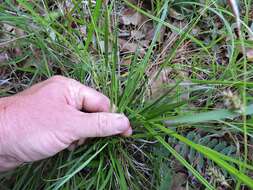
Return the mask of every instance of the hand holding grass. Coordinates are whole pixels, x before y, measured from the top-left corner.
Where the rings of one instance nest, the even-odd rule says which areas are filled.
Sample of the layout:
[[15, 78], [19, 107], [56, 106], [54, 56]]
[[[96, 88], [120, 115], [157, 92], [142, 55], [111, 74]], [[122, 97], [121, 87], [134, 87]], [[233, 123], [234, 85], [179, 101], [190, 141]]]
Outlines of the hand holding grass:
[[35, 161], [49, 157], [70, 146], [72, 142], [90, 137], [102, 137], [121, 134], [126, 136], [132, 133], [129, 121], [123, 114], [109, 113], [110, 107], [110, 102], [108, 98], [102, 94], [74, 80], [59, 76], [57, 76], [40, 83], [14, 96], [0, 99], [0, 172], [17, 166], [25, 162]]

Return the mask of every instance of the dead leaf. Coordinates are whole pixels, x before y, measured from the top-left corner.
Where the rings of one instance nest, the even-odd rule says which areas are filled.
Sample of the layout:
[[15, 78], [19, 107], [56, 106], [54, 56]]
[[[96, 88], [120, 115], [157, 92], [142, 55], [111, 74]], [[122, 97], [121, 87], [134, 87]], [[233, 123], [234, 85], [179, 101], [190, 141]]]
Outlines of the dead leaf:
[[132, 38], [136, 39], [134, 40], [139, 40], [144, 38], [145, 36], [144, 32], [143, 34], [142, 31], [138, 30], [132, 30], [130, 33]]
[[135, 10], [128, 8], [127, 8], [123, 11], [121, 19], [121, 23], [125, 25], [129, 25], [131, 24], [135, 26], [139, 25], [143, 22], [144, 18], [143, 20], [143, 15], [142, 15], [138, 12], [135, 11]]
[[187, 188], [183, 187], [183, 184], [187, 181], [187, 177], [186, 174], [185, 174], [181, 172], [180, 172], [178, 173], [177, 173], [173, 176], [172, 181], [172, 183], [170, 189], [177, 190], [184, 190]]
[[160, 44], [161, 43], [164, 41], [165, 31], [165, 27], [162, 27], [160, 31], [159, 36], [157, 40]]
[[128, 58], [124, 58], [121, 60], [121, 64], [124, 65], [130, 65], [132, 60], [131, 58], [127, 57]]
[[[250, 48], [246, 50], [246, 56], [248, 61], [253, 62], [253, 48]], [[248, 40], [253, 42], [253, 36], [250, 36]]]
[[14, 31], [15, 28], [12, 26], [8, 24], [5, 24], [4, 22], [3, 27], [6, 31], [10, 32]]
[[83, 25], [79, 27], [80, 32], [84, 38], [85, 37], [87, 36], [87, 27], [84, 25]]
[[154, 25], [153, 26], [152, 22], [144, 22], [146, 23], [142, 26], [142, 30], [145, 35], [145, 39], [151, 41], [153, 38], [155, 30]]
[[[145, 38], [150, 41], [153, 39], [155, 32], [155, 30], [154, 26], [153, 28], [148, 27], [151, 29], [148, 29], [146, 33], [146, 37]], [[157, 42], [161, 43], [161, 41], [162, 43], [164, 38], [165, 32], [165, 27], [162, 27], [159, 33], [159, 35], [157, 39]]]
[[1, 52], [0, 55], [0, 63], [2, 63], [8, 60], [9, 58], [8, 54], [4, 52]]
[[139, 51], [141, 56], [143, 56], [145, 53], [145, 49], [136, 43], [127, 41], [128, 40], [120, 39], [119, 38], [120, 50], [122, 51], [126, 51], [128, 53], [136, 53], [134, 52]]
[[[166, 92], [167, 89], [163, 87], [164, 84], [168, 84], [170, 80], [169, 79], [169, 75], [172, 71], [172, 69], [170, 68], [165, 68], [158, 74], [158, 71], [155, 70], [150, 72], [148, 75], [150, 80], [149, 85], [150, 90], [149, 94], [151, 99], [158, 97]], [[158, 75], [157, 77], [157, 73]]]
[[247, 59], [248, 61], [252, 62], [253, 60], [253, 49], [249, 49], [249, 51], [248, 49], [246, 53]]
[[167, 50], [167, 49], [171, 48], [171, 47], [175, 42], [178, 38], [178, 34], [177, 33], [172, 31], [173, 32], [168, 32], [166, 35], [166, 39], [163, 45], [163, 52], [166, 52]]
[[149, 46], [150, 40], [142, 40], [138, 42], [140, 43], [140, 45], [145, 48], [148, 48]]
[[176, 11], [175, 9], [171, 8], [169, 10], [169, 16], [177, 20], [183, 20], [184, 18], [184, 16]]

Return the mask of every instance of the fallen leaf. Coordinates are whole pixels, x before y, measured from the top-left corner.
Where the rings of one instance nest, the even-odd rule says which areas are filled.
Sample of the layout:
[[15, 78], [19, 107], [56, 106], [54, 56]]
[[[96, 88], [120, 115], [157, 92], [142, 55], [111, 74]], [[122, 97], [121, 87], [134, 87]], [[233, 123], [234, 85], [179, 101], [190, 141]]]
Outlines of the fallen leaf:
[[125, 25], [129, 25], [131, 24], [135, 26], [140, 25], [143, 21], [144, 20], [142, 15], [140, 13], [135, 11], [135, 10], [128, 8], [127, 8], [123, 11], [121, 19], [121, 23]]
[[[246, 56], [248, 61], [253, 62], [253, 48], [250, 48], [246, 50]], [[249, 39], [248, 40], [252, 42], [253, 42], [253, 36], [250, 35]]]
[[142, 40], [138, 42], [140, 43], [140, 45], [145, 48], [148, 48], [150, 43], [150, 40]]
[[172, 179], [172, 183], [170, 189], [175, 190], [184, 190], [187, 189], [183, 187], [183, 184], [187, 181], [187, 177], [186, 174], [185, 174], [181, 172], [174, 174], [173, 178]]
[[252, 62], [253, 60], [253, 49], [249, 49], [249, 51], [248, 49], [246, 53], [247, 59], [248, 61]]
[[[149, 40], [150, 42], [153, 38], [155, 33], [155, 29], [153, 26], [152, 28], [148, 27], [151, 29], [148, 29], [146, 35], [145, 39]], [[164, 38], [165, 32], [165, 27], [162, 27], [159, 33], [159, 35], [157, 39], [157, 42], [161, 43], [161, 41], [162, 43]]]
[[120, 32], [118, 36], [121, 38], [127, 38], [131, 36], [131, 32], [130, 32], [127, 30], [120, 30]]
[[164, 41], [165, 31], [165, 27], [162, 27], [160, 31], [159, 36], [157, 40], [160, 44], [161, 43]]
[[136, 53], [134, 52], [139, 51], [141, 56], [143, 56], [145, 53], [145, 49], [136, 43], [127, 41], [128, 40], [120, 39], [119, 38], [120, 50], [122, 51], [126, 51], [128, 53]]
[[139, 40], [144, 38], [145, 36], [144, 32], [143, 34], [142, 31], [138, 30], [132, 30], [130, 33], [132, 38], [136, 39], [134, 40]]
[[163, 45], [163, 49], [167, 49], [165, 50], [168, 51], [166, 50], [172, 47], [172, 46], [178, 38], [179, 37], [177, 33], [172, 31], [173, 32], [168, 32], [166, 35], [166, 39]]
[[87, 36], [87, 27], [84, 25], [83, 25], [79, 27], [80, 32], [84, 38], [85, 37]]
[[175, 9], [171, 8], [169, 10], [169, 16], [177, 20], [183, 20], [184, 18], [184, 16], [176, 11]]
[[12, 26], [8, 24], [5, 24], [4, 22], [3, 27], [6, 31], [10, 32], [14, 31], [15, 28]]
[[0, 63], [2, 63], [8, 60], [9, 58], [8, 54], [5, 52], [1, 52], [0, 55]]
[[131, 58], [127, 57], [128, 58], [124, 58], [121, 60], [121, 64], [124, 65], [130, 65], [132, 60]]
[[142, 26], [142, 30], [145, 35], [145, 39], [151, 41], [153, 38], [155, 31], [154, 24], [153, 26], [152, 22], [144, 22], [146, 23]]
[[[173, 71], [172, 70], [171, 68], [165, 68], [158, 74], [158, 71], [155, 70], [155, 69], [148, 74], [149, 80], [150, 78], [149, 86], [150, 92], [149, 90], [149, 95], [151, 99], [158, 97], [166, 92], [166, 90], [168, 89], [164, 88], [164, 84], [168, 84], [170, 82], [169, 78], [169, 74]], [[157, 77], [157, 73], [158, 75]]]

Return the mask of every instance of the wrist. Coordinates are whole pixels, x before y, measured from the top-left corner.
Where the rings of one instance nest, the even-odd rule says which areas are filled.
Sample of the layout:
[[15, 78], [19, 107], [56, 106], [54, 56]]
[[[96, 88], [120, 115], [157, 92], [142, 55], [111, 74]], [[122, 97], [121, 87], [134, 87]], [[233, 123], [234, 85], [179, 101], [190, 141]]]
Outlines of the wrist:
[[[0, 101], [0, 155], [3, 155], [4, 149], [3, 151], [4, 147], [4, 144], [6, 136], [6, 124], [7, 126], [6, 122], [7, 106], [8, 102], [7, 104], [8, 99], [6, 98], [1, 98]], [[1, 163], [1, 159], [0, 161]]]
[[10, 127], [9, 125], [9, 121], [10, 119], [8, 115], [8, 112], [10, 104], [12, 104], [12, 97], [3, 97], [5, 98], [0, 98], [0, 172], [3, 171], [5, 171], [13, 168], [20, 164], [18, 164], [16, 159], [10, 155], [8, 153], [8, 142], [9, 136], [8, 132]]

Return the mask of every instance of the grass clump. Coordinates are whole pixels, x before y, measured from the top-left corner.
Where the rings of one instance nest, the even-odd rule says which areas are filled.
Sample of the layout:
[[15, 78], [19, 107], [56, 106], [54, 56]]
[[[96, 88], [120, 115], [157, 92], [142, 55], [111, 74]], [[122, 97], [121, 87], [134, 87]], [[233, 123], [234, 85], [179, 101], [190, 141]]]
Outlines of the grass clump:
[[[232, 24], [235, 20], [232, 10], [225, 3], [213, 1], [155, 1], [136, 4], [128, 1], [111, 1], [106, 4], [101, 0], [95, 2], [75, 0], [71, 1], [36, 1], [32, 2], [19, 0], [15, 2], [5, 1], [0, 5], [1, 43], [1, 55], [7, 55], [2, 64], [1, 81], [1, 96], [13, 94], [39, 81], [55, 74], [59, 74], [74, 78], [106, 94], [117, 107], [117, 112], [127, 114], [134, 129], [134, 133], [130, 138], [114, 137], [103, 139], [94, 139], [85, 145], [71, 152], [62, 152], [52, 158], [24, 166], [0, 176], [1, 189], [173, 189], [177, 188], [200, 189], [240, 189], [253, 188], [252, 171], [252, 116], [253, 112], [252, 93], [252, 66], [246, 51], [250, 50], [252, 43], [249, 39], [249, 24], [251, 1], [240, 2], [242, 15], [239, 21], [243, 23], [237, 36]], [[130, 6], [134, 14], [144, 15], [152, 27], [153, 32], [146, 47], [140, 46], [141, 40], [135, 39], [126, 53], [120, 44], [122, 30], [135, 31], [135, 20], [130, 20], [130, 26], [120, 23], [120, 10]], [[154, 84], [158, 83], [161, 76], [167, 70], [166, 82], [159, 86], [159, 93], [154, 93]], [[124, 60], [128, 60], [132, 64], [127, 64]], [[136, 48], [130, 49], [136, 44]]]

